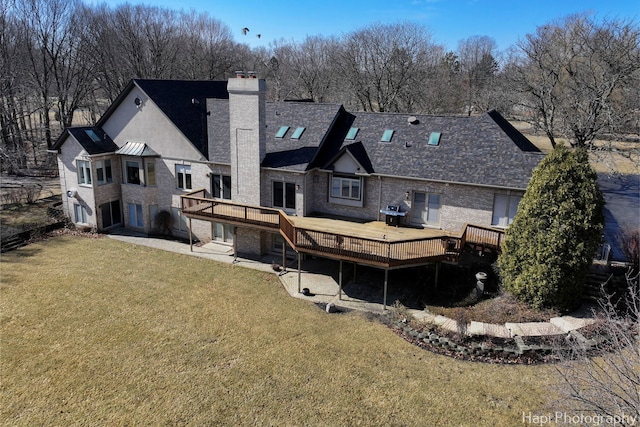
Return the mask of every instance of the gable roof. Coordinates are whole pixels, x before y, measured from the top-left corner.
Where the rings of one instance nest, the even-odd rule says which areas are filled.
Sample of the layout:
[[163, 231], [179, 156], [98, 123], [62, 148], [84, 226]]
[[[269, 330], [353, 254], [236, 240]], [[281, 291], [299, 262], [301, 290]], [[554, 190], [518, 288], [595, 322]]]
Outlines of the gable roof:
[[[283, 168], [291, 170], [302, 171], [306, 170], [316, 155], [318, 148], [322, 145], [342, 108], [340, 104], [322, 104], [306, 102], [287, 102], [267, 102], [266, 107], [266, 120], [267, 124], [266, 143], [267, 154], [262, 163], [262, 167]], [[282, 138], [276, 136], [281, 126], [288, 126], [289, 128]], [[305, 128], [299, 138], [292, 138], [298, 128]]]
[[66, 128], [54, 143], [52, 149], [58, 150], [70, 135], [77, 141], [89, 155], [95, 155], [99, 154], [112, 153], [116, 151], [118, 147], [108, 135], [100, 128], [96, 126], [84, 126], [82, 127], [76, 127]]
[[229, 99], [226, 81], [198, 80], [167, 80], [145, 79], [133, 79], [98, 121], [97, 125], [102, 126], [131, 90], [136, 86], [146, 94], [189, 141], [207, 158], [209, 154], [206, 127], [206, 98]]
[[[355, 140], [361, 143], [371, 162], [371, 167], [376, 174], [450, 182], [525, 189], [533, 169], [544, 155], [495, 110], [482, 115], [473, 117], [420, 115], [409, 117], [405, 114], [389, 113], [354, 113], [355, 118], [351, 126], [360, 128]], [[431, 132], [441, 133], [439, 145], [428, 145]], [[394, 130], [390, 142], [381, 142], [385, 130]], [[353, 141], [343, 141], [342, 147], [351, 145]], [[325, 163], [322, 167], [329, 168], [331, 164]]]

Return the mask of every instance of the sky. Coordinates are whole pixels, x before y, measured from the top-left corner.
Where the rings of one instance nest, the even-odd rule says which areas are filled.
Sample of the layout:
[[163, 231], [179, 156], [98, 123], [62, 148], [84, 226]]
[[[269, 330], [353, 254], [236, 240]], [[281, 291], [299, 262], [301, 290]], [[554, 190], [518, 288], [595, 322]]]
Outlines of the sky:
[[[177, 10], [205, 12], [229, 26], [236, 41], [247, 44], [252, 48], [261, 46], [268, 47], [269, 43], [280, 40], [301, 42], [308, 36], [341, 36], [373, 24], [392, 24], [411, 21], [429, 28], [435, 42], [444, 45], [447, 50], [456, 50], [459, 41], [476, 35], [492, 37], [497, 43], [499, 50], [505, 50], [540, 26], [575, 13], [592, 12], [597, 19], [610, 18], [632, 19], [640, 23], [640, 0], [319, 0], [313, 1], [301, 0], [127, 0], [132, 4], [140, 3]], [[114, 6], [124, 2], [119, 0], [106, 0], [107, 5]], [[250, 29], [246, 35], [241, 32], [244, 27]], [[86, 1], [90, 3], [105, 0]]]

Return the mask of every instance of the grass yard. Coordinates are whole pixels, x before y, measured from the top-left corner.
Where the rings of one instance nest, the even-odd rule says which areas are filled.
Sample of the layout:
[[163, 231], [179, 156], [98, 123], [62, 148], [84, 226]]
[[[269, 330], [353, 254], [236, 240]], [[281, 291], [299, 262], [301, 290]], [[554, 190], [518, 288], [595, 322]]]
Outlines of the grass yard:
[[14, 426], [53, 425], [186, 425], [371, 426], [376, 425], [429, 426], [522, 426], [522, 412], [547, 410], [553, 366], [511, 366], [463, 362], [426, 352], [404, 341], [382, 324], [356, 312], [329, 315], [308, 302], [289, 297], [275, 275], [119, 242], [108, 238], [92, 239], [75, 236], [64, 236], [30, 245], [2, 255], [0, 299], [1, 424]]

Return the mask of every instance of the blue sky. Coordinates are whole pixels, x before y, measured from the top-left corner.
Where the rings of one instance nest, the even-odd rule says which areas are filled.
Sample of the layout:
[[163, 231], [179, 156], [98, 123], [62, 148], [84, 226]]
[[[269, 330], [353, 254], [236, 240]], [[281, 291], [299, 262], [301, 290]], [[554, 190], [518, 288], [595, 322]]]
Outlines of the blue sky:
[[[268, 46], [271, 41], [282, 39], [300, 42], [308, 35], [339, 36], [375, 23], [389, 24], [408, 21], [423, 25], [430, 29], [435, 41], [445, 45], [447, 49], [454, 50], [459, 40], [476, 35], [486, 35], [495, 39], [500, 50], [504, 50], [541, 25], [574, 13], [590, 11], [598, 18], [629, 18], [640, 22], [640, 0], [401, 0], [332, 0], [318, 1], [296, 0], [146, 0], [127, 0], [133, 4], [141, 3], [179, 10], [206, 12], [229, 26], [236, 41], [245, 43], [252, 47]], [[117, 0], [107, 0], [107, 4], [114, 6], [124, 2]], [[246, 26], [251, 31], [244, 36], [241, 30]]]

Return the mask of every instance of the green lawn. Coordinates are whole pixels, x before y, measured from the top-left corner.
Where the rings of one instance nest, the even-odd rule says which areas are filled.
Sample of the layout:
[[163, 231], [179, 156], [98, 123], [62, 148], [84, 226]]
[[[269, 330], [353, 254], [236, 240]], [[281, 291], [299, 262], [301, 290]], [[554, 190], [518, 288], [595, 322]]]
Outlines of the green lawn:
[[426, 352], [402, 340], [386, 327], [358, 313], [328, 314], [308, 302], [289, 297], [275, 275], [132, 245], [113, 240], [66, 236], [34, 244], [2, 255], [0, 299], [1, 425], [173, 425], [371, 426], [375, 425], [422, 426], [522, 426], [522, 412], [546, 410], [554, 368], [547, 366], [508, 366], [463, 362]]

